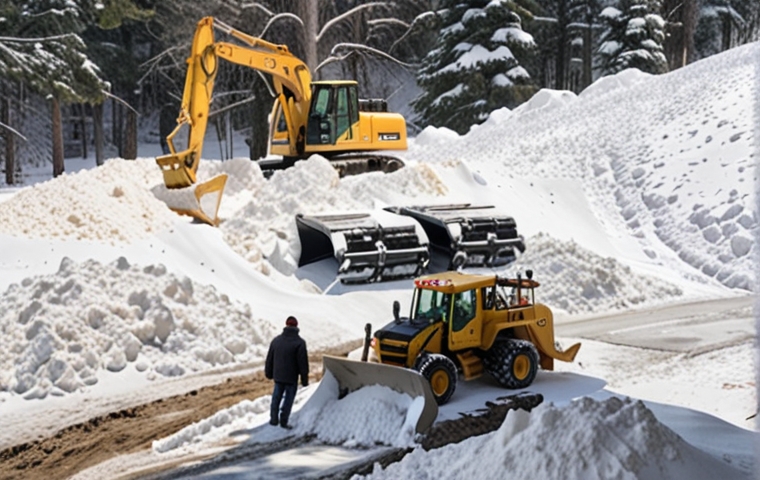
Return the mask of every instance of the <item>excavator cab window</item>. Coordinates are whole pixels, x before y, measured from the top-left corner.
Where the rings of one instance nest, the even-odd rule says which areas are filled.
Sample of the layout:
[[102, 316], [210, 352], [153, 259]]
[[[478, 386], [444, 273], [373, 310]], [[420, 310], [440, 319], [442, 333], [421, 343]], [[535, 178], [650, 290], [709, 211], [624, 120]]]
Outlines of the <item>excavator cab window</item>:
[[351, 139], [351, 125], [349, 113], [348, 87], [342, 86], [337, 89], [337, 101], [336, 118], [337, 122], [336, 133], [336, 138], [340, 138], [348, 131], [347, 139]]
[[334, 123], [331, 112], [333, 102], [332, 95], [332, 87], [329, 85], [315, 85], [312, 95], [312, 103], [309, 115], [307, 130], [307, 143], [312, 144], [334, 144], [336, 139], [333, 130]]

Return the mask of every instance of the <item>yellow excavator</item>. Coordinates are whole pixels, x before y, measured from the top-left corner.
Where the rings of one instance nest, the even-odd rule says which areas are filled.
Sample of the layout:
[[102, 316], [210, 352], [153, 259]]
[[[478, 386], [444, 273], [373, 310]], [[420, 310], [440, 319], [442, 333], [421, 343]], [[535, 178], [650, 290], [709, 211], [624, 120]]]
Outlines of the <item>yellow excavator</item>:
[[[394, 157], [365, 153], [383, 150], [403, 150], [407, 148], [406, 125], [403, 115], [388, 112], [386, 102], [378, 99], [359, 100], [357, 82], [345, 80], [312, 82], [312, 75], [307, 65], [291, 53], [285, 45], [277, 45], [241, 32], [209, 16], [198, 22], [193, 41], [176, 129], [166, 138], [170, 153], [155, 159], [162, 171], [166, 189], [158, 194], [173, 210], [213, 225], [218, 224], [218, 210], [227, 175], [220, 175], [200, 184], [196, 184], [196, 174], [202, 153], [218, 62], [223, 60], [259, 71], [270, 76], [275, 97], [270, 123], [269, 152], [282, 157], [282, 165], [286, 166], [316, 153], [330, 159], [341, 175], [378, 171], [390, 172], [402, 167], [404, 162]], [[174, 145], [174, 137], [184, 127], [188, 128], [187, 148], [178, 152]], [[215, 30], [228, 34], [242, 44], [215, 41]]]

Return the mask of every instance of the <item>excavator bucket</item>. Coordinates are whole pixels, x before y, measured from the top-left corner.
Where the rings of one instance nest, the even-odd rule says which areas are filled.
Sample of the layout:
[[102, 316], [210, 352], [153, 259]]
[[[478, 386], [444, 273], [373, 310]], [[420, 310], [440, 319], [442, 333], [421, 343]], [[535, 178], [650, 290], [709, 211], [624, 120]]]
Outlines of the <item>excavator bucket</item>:
[[329, 215], [296, 215], [296, 222], [302, 249], [299, 264], [301, 266], [327, 258], [335, 257], [339, 263], [338, 278], [344, 283], [370, 283], [393, 279], [407, 278], [419, 275], [429, 262], [428, 239], [422, 227], [413, 219], [400, 216], [380, 210], [372, 213], [348, 213]]
[[[218, 211], [227, 178], [227, 174], [220, 174], [203, 183], [196, 184], [196, 176], [192, 168], [183, 159], [182, 153], [159, 156], [156, 160], [163, 174], [165, 185], [159, 185], [153, 189], [153, 193], [177, 213], [190, 216], [202, 222], [215, 226], [219, 224]], [[189, 158], [190, 154], [183, 157]]]
[[424, 403], [416, 424], [416, 431], [423, 434], [434, 422], [438, 414], [438, 406], [434, 397], [428, 381], [415, 370], [372, 362], [364, 362], [326, 355], [323, 358], [323, 366], [325, 371], [329, 371], [337, 381], [338, 387], [338, 397], [341, 398], [346, 395], [365, 386], [374, 385], [380, 385], [388, 387], [395, 391], [406, 394], [413, 398], [424, 397]]
[[461, 267], [497, 267], [513, 262], [516, 256], [515, 250], [523, 252], [525, 248], [523, 237], [517, 233], [516, 223], [512, 217], [498, 213], [494, 206], [467, 204], [431, 205], [403, 207], [386, 207], [389, 212], [412, 217], [422, 225], [433, 247], [448, 254], [450, 261], [448, 269], [452, 270]]

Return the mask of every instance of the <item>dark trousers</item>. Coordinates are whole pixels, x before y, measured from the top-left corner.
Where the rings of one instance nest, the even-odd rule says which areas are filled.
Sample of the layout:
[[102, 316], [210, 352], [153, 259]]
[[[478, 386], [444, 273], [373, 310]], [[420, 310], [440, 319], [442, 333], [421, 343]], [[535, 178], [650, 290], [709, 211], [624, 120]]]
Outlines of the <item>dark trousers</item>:
[[278, 424], [282, 426], [287, 425], [297, 389], [297, 384], [290, 384], [275, 382], [274, 390], [272, 396], [270, 415], [270, 423], [274, 425]]

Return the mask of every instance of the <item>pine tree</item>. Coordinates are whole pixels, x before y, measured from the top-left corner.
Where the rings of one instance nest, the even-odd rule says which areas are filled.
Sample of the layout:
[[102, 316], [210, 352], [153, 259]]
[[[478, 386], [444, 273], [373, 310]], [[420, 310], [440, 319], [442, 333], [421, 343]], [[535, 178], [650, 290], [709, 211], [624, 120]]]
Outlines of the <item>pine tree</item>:
[[51, 96], [51, 107], [53, 146], [53, 176], [63, 173], [63, 145], [60, 104], [75, 102], [100, 102], [108, 85], [101, 77], [98, 67], [88, 58], [86, 45], [79, 35], [94, 18], [95, 6], [86, 0], [28, 0], [20, 2], [2, 2], [3, 23], [8, 32], [0, 41], [0, 75], [20, 82], [40, 94]]
[[663, 42], [665, 38], [665, 20], [658, 14], [660, 6], [658, 0], [620, 0], [620, 9], [613, 7], [607, 7], [602, 11], [601, 16], [606, 23], [607, 29], [603, 35], [602, 42], [598, 52], [601, 59], [601, 70], [604, 75], [618, 72], [628, 68], [636, 68], [644, 72], [655, 74], [668, 72], [668, 65], [663, 48]]
[[760, 2], [745, 0], [701, 0], [700, 5], [699, 18], [694, 38], [696, 59], [702, 58], [719, 53], [733, 47], [755, 41], [760, 40]]
[[444, 126], [461, 133], [466, 133], [472, 125], [484, 121], [491, 111], [503, 107], [513, 108], [530, 98], [536, 89], [531, 77], [520, 61], [533, 54], [536, 47], [533, 37], [522, 29], [520, 18], [510, 7], [511, 2], [503, 1], [476, 0], [465, 2], [458, 0], [444, 1], [440, 12], [441, 26], [436, 46], [425, 58], [417, 78], [423, 93], [412, 103], [420, 118], [421, 126], [431, 125]]

